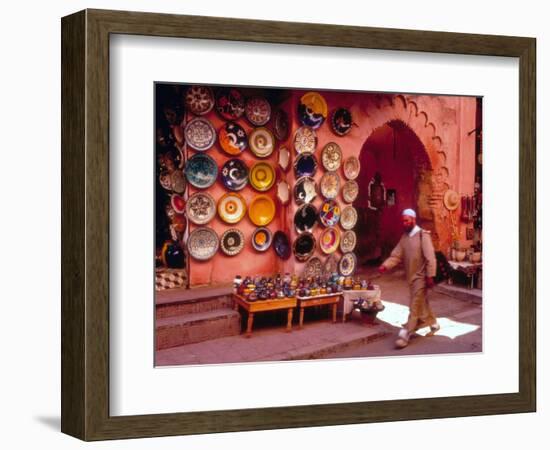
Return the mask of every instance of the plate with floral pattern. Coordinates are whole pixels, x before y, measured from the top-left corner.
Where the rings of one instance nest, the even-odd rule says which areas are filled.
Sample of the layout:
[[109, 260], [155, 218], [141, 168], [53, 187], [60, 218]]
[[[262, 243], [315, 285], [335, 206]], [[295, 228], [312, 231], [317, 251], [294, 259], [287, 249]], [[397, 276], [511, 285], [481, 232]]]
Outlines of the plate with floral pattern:
[[187, 246], [190, 256], [195, 259], [203, 261], [212, 258], [216, 253], [219, 247], [219, 240], [215, 231], [208, 227], [199, 227], [190, 233], [187, 242]]
[[341, 211], [339, 206], [336, 201], [332, 200], [326, 200], [321, 206], [319, 213], [319, 219], [322, 224], [326, 227], [332, 227], [336, 225], [340, 219]]
[[218, 91], [216, 98], [216, 109], [220, 116], [226, 120], [237, 120], [244, 114], [245, 106], [245, 99], [241, 91], [235, 88], [223, 88]]
[[353, 206], [349, 205], [342, 209], [340, 221], [341, 226], [345, 230], [350, 230], [355, 227], [358, 219], [358, 215], [356, 210]]
[[270, 104], [268, 100], [262, 97], [252, 97], [247, 100], [245, 107], [245, 114], [248, 121], [254, 126], [262, 126], [266, 124], [270, 119], [271, 115], [271, 108]]
[[208, 224], [216, 214], [216, 205], [215, 201], [211, 195], [205, 192], [197, 192], [190, 196], [186, 205], [186, 214], [189, 220], [194, 223], [200, 225]]
[[212, 89], [207, 86], [199, 86], [195, 85], [188, 88], [185, 95], [185, 104], [188, 111], [195, 115], [205, 115], [213, 109], [215, 102], [214, 95]]
[[205, 151], [211, 148], [215, 142], [216, 138], [216, 132], [212, 124], [208, 119], [201, 117], [196, 117], [186, 124], [184, 132], [187, 145], [193, 149], [199, 151]]
[[328, 171], [336, 171], [340, 167], [342, 160], [342, 153], [341, 149], [339, 145], [333, 142], [330, 142], [324, 146], [322, 152], [322, 163], [324, 168]]
[[239, 229], [233, 228], [225, 231], [222, 235], [220, 239], [220, 247], [223, 253], [229, 256], [234, 256], [241, 252], [244, 247], [244, 234]]
[[349, 180], [344, 183], [342, 190], [342, 197], [346, 203], [351, 203], [357, 199], [359, 192], [359, 187], [358, 183], [354, 180]]
[[303, 126], [298, 128], [294, 136], [294, 146], [295, 150], [298, 154], [307, 152], [308, 153], [312, 153], [315, 151], [317, 144], [317, 137], [315, 132], [312, 127]]
[[327, 199], [332, 199], [336, 198], [339, 192], [340, 186], [340, 179], [339, 175], [335, 172], [326, 172], [323, 176], [320, 181], [320, 189], [323, 196]]

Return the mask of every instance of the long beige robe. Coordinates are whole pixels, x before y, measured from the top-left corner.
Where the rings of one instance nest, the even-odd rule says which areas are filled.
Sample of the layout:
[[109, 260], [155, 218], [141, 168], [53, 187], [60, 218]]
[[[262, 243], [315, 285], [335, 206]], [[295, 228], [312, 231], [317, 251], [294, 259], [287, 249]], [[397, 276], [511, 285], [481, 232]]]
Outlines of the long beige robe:
[[410, 294], [409, 315], [407, 323], [405, 326], [408, 332], [413, 332], [418, 329], [427, 326], [436, 324], [436, 319], [429, 305], [427, 297], [426, 276], [433, 277], [436, 275], [436, 261], [435, 252], [429, 231], [421, 230], [412, 236], [407, 233], [403, 235], [391, 254], [383, 263], [388, 270], [403, 262], [407, 281], [409, 285]]

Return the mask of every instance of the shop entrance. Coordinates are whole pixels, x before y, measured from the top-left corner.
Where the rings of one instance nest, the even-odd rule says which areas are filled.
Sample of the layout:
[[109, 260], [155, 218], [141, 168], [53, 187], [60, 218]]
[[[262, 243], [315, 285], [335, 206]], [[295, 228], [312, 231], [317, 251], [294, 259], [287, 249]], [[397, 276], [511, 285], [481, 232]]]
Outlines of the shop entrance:
[[365, 142], [360, 152], [361, 174], [358, 179], [359, 187], [359, 195], [354, 205], [358, 212], [359, 217], [356, 229], [358, 244], [356, 248], [359, 266], [377, 265], [387, 257], [402, 235], [400, 215], [404, 208], [414, 208], [417, 212], [419, 225], [427, 229], [433, 229], [433, 216], [428, 204], [431, 193], [431, 162], [424, 146], [414, 131], [400, 120], [393, 120], [374, 130]]

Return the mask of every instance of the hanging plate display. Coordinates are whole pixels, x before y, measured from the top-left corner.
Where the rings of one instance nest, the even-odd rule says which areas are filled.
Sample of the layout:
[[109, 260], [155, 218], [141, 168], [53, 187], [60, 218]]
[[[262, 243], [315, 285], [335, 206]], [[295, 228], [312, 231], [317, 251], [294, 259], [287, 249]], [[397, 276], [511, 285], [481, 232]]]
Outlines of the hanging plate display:
[[249, 176], [250, 182], [253, 188], [261, 192], [269, 190], [273, 185], [275, 181], [276, 177], [275, 171], [269, 163], [265, 162], [259, 162], [254, 165], [250, 171]]
[[188, 182], [195, 187], [203, 189], [212, 186], [216, 181], [218, 170], [216, 163], [209, 155], [198, 153], [188, 159], [185, 169], [185, 174]]
[[330, 142], [323, 147], [322, 154], [322, 163], [324, 168], [328, 171], [335, 171], [340, 167], [342, 159], [342, 152], [340, 146], [334, 142]]
[[189, 220], [198, 225], [203, 225], [209, 222], [214, 216], [216, 212], [216, 206], [215, 201], [209, 193], [197, 192], [188, 199], [186, 207], [186, 213]]
[[267, 157], [271, 155], [275, 148], [275, 139], [271, 131], [264, 127], [260, 127], [255, 129], [250, 133], [249, 142], [250, 148], [253, 153], [258, 157], [263, 158]]
[[248, 213], [249, 217], [253, 224], [260, 226], [265, 226], [269, 224], [273, 219], [276, 211], [276, 207], [274, 202], [271, 197], [261, 194], [253, 198], [249, 206]]
[[295, 203], [299, 205], [306, 203], [310, 203], [316, 198], [317, 194], [317, 189], [315, 181], [312, 177], [302, 177], [297, 180], [293, 191]]
[[286, 234], [280, 230], [276, 231], [273, 237], [273, 245], [275, 252], [279, 258], [285, 260], [289, 258], [291, 253], [289, 240]]
[[351, 156], [344, 161], [343, 165], [343, 169], [345, 177], [349, 180], [353, 180], [357, 178], [359, 174], [360, 170], [360, 163], [357, 157]]
[[218, 137], [219, 143], [222, 149], [227, 153], [231, 155], [238, 155], [248, 148], [248, 139], [245, 131], [239, 124], [229, 121], [220, 129]]
[[204, 115], [211, 111], [215, 104], [214, 95], [211, 88], [206, 86], [191, 86], [186, 90], [185, 101], [185, 105], [188, 110], [195, 115]]
[[302, 272], [302, 278], [315, 278], [319, 277], [323, 275], [323, 266], [321, 260], [316, 256], [312, 256], [306, 263]]
[[277, 198], [283, 206], [288, 204], [290, 200], [290, 187], [288, 183], [283, 180], [277, 183]]
[[347, 253], [353, 251], [355, 248], [357, 239], [356, 236], [355, 232], [351, 230], [350, 230], [343, 232], [340, 242], [340, 249], [343, 253]]
[[248, 183], [248, 176], [249, 174], [247, 166], [243, 160], [234, 158], [226, 161], [221, 170], [221, 179], [224, 186], [228, 189], [234, 191], [242, 190]]
[[185, 139], [188, 146], [197, 151], [205, 151], [211, 148], [215, 142], [216, 138], [216, 132], [212, 124], [207, 118], [197, 117], [188, 122], [185, 128]]
[[350, 230], [355, 227], [358, 217], [356, 209], [353, 206], [349, 205], [342, 210], [340, 222], [341, 225], [344, 230]]
[[316, 208], [311, 204], [303, 204], [296, 212], [294, 218], [294, 224], [296, 229], [298, 233], [311, 231], [317, 221], [318, 216]]
[[241, 252], [244, 247], [244, 235], [240, 230], [233, 228], [225, 231], [222, 235], [220, 241], [220, 246], [223, 253], [229, 256], [234, 256]]
[[180, 214], [185, 212], [186, 204], [185, 200], [181, 195], [177, 194], [172, 194], [171, 197], [171, 205], [175, 212]]
[[314, 155], [310, 153], [301, 153], [296, 159], [294, 163], [294, 171], [296, 179], [306, 176], [307, 177], [312, 177], [316, 173], [317, 167], [317, 163], [316, 159]]
[[302, 125], [309, 126], [315, 129], [319, 128], [323, 123], [327, 117], [328, 113], [328, 106], [323, 96], [316, 92], [308, 92], [301, 97], [298, 107], [298, 116]]
[[294, 139], [294, 146], [295, 150], [298, 154], [306, 152], [311, 153], [315, 151], [317, 144], [317, 137], [315, 131], [311, 127], [303, 126], [298, 128], [295, 134]]
[[252, 236], [252, 245], [255, 250], [262, 252], [266, 251], [270, 247], [272, 240], [272, 236], [271, 232], [268, 228], [264, 227], [260, 227], [255, 230]]
[[212, 258], [216, 253], [219, 247], [219, 242], [218, 237], [214, 230], [208, 227], [199, 227], [190, 233], [187, 242], [188, 252], [192, 258], [203, 261]]
[[327, 254], [331, 254], [335, 252], [338, 248], [340, 243], [340, 233], [338, 229], [333, 227], [329, 227], [324, 230], [323, 231], [320, 236], [319, 243], [320, 248], [323, 253]]
[[335, 172], [326, 172], [323, 176], [320, 181], [320, 189], [323, 196], [327, 199], [333, 199], [337, 197], [339, 191], [340, 185], [340, 179], [339, 175]]
[[278, 155], [278, 164], [282, 171], [285, 172], [287, 171], [290, 163], [290, 152], [285, 146], [279, 148]]
[[218, 213], [221, 219], [225, 222], [230, 224], [234, 224], [239, 222], [244, 216], [246, 212], [246, 204], [244, 198], [238, 193], [233, 192], [224, 194], [218, 201]]
[[243, 115], [245, 107], [245, 100], [243, 95], [237, 88], [224, 88], [219, 90], [216, 99], [216, 109], [222, 118], [229, 120], [235, 120], [239, 118]]
[[246, 117], [250, 123], [254, 126], [262, 126], [266, 124], [270, 119], [271, 115], [271, 107], [269, 103], [265, 98], [261, 97], [252, 97], [247, 100], [245, 108], [245, 113]]
[[343, 255], [339, 262], [339, 271], [342, 276], [350, 276], [354, 274], [356, 269], [357, 264], [357, 260], [355, 254], [350, 252]]
[[332, 113], [331, 120], [331, 127], [334, 133], [339, 136], [343, 136], [347, 134], [351, 129], [353, 122], [351, 113], [348, 109], [344, 108], [338, 108]]
[[319, 213], [319, 219], [323, 225], [327, 227], [331, 227], [335, 226], [338, 222], [340, 218], [341, 212], [339, 205], [333, 200], [326, 200], [321, 206]]
[[170, 175], [170, 180], [171, 190], [175, 192], [180, 194], [184, 192], [185, 191], [186, 183], [185, 177], [182, 170], [174, 170]]
[[338, 261], [335, 254], [330, 254], [326, 259], [323, 265], [323, 275], [328, 276], [338, 272]]
[[293, 252], [295, 256], [298, 261], [306, 261], [313, 254], [315, 247], [315, 239], [312, 233], [306, 232], [299, 235], [294, 242], [293, 247]]
[[274, 116], [274, 124], [273, 126], [275, 135], [278, 140], [283, 141], [287, 139], [289, 134], [290, 126], [288, 116], [284, 110], [278, 109]]
[[358, 183], [354, 180], [349, 180], [344, 183], [342, 190], [342, 196], [345, 202], [350, 203], [351, 203], [356, 200], [357, 197], [359, 193], [359, 188]]

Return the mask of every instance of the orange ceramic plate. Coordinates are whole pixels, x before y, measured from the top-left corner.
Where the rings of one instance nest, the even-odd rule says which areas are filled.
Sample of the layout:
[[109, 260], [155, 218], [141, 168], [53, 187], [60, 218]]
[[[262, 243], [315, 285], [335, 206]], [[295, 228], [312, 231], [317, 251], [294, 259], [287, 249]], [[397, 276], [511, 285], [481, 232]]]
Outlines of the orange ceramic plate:
[[259, 162], [254, 165], [250, 171], [249, 178], [251, 184], [253, 188], [261, 192], [269, 190], [273, 186], [276, 177], [275, 172], [273, 168], [269, 163], [263, 162]]
[[218, 213], [221, 219], [227, 223], [233, 224], [239, 222], [244, 216], [246, 212], [246, 204], [244, 198], [240, 194], [232, 192], [233, 193], [227, 193], [222, 196], [218, 202]]
[[276, 211], [276, 207], [274, 202], [271, 197], [263, 194], [255, 196], [249, 206], [248, 214], [250, 219], [252, 223], [258, 226], [265, 226], [269, 224], [273, 219]]
[[325, 229], [322, 233], [320, 237], [319, 244], [322, 251], [326, 254], [331, 254], [337, 250], [340, 242], [340, 231], [336, 228], [331, 227]]

